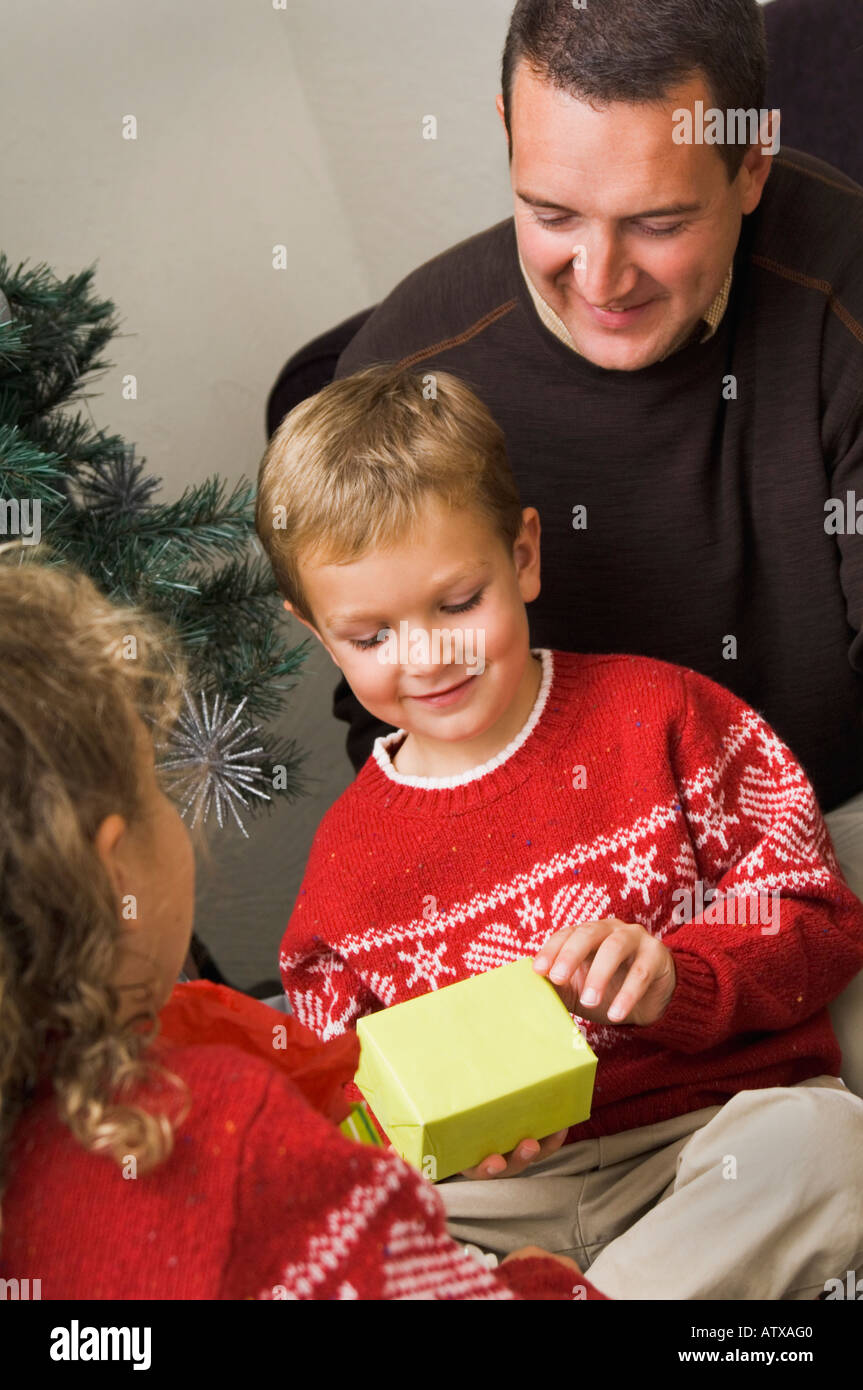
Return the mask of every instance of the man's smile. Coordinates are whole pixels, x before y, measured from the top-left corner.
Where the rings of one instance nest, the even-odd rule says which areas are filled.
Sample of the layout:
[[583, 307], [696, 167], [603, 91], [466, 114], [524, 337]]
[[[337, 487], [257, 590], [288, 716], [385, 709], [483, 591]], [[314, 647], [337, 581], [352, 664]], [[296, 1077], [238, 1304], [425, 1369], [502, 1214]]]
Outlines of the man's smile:
[[658, 301], [650, 299], [639, 304], [619, 309], [612, 309], [596, 306], [585, 300], [583, 302], [590, 316], [601, 326], [614, 329], [624, 328], [636, 323], [651, 306]]

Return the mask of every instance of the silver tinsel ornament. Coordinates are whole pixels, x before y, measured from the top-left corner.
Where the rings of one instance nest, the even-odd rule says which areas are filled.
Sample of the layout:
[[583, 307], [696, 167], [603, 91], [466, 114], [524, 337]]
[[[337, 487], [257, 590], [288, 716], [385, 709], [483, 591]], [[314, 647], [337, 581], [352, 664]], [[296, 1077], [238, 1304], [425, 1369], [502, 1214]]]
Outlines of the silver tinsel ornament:
[[170, 773], [172, 785], [182, 800], [181, 813], [185, 820], [194, 809], [191, 825], [195, 826], [200, 818], [205, 824], [210, 812], [214, 807], [219, 827], [223, 827], [225, 810], [229, 809], [244, 836], [250, 838], [237, 808], [238, 803], [248, 810], [250, 804], [245, 795], [252, 795], [268, 801], [272, 799], [259, 785], [269, 785], [260, 767], [252, 765], [246, 760], [263, 751], [262, 746], [238, 746], [261, 731], [256, 726], [246, 729], [237, 727], [237, 722], [246, 702], [244, 698], [229, 717], [220, 694], [213, 699], [212, 708], [208, 710], [206, 692], [199, 693], [200, 711], [184, 690], [186, 709], [178, 718], [171, 740], [173, 755], [159, 763], [159, 768]]

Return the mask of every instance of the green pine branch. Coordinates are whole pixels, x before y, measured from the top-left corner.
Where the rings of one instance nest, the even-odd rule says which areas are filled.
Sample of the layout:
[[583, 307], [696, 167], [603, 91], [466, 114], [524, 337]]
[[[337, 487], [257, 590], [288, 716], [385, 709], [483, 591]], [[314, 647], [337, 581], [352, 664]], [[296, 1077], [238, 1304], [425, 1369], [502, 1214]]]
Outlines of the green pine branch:
[[[22, 547], [21, 560], [78, 567], [110, 598], [139, 606], [165, 621], [177, 635], [189, 667], [192, 690], [236, 704], [246, 701], [237, 729], [252, 734], [253, 727], [281, 716], [307, 656], [310, 641], [291, 646], [284, 638], [283, 613], [270, 567], [254, 547], [254, 486], [242, 478], [233, 485], [215, 475], [185, 489], [175, 502], [156, 500], [161, 480], [150, 475], [121, 436], [96, 428], [84, 413], [71, 411], [73, 401], [87, 399], [89, 382], [112, 365], [101, 356], [119, 330], [113, 303], [94, 294], [95, 266], [60, 281], [46, 265], [12, 267], [0, 252], [0, 288], [11, 306], [11, 320], [0, 324], [0, 499], [40, 501], [43, 547]], [[263, 731], [254, 740], [267, 745], [260, 765], [278, 779], [273, 795], [295, 798], [306, 788], [299, 771], [306, 757], [293, 742], [277, 743]], [[251, 797], [252, 816], [265, 803]]]
[[60, 505], [65, 504], [64, 473], [59, 455], [44, 452], [22, 436], [17, 426], [5, 424], [0, 419], [0, 496], [7, 498], [23, 498], [38, 499], [49, 504]]

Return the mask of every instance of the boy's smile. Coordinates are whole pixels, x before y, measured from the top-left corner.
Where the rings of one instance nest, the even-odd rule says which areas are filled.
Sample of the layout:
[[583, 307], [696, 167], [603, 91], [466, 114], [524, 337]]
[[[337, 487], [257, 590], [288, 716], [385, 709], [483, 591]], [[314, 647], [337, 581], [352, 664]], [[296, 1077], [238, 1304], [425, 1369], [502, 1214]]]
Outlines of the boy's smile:
[[463, 679], [432, 694], [415, 695], [411, 697], [423, 705], [432, 708], [446, 707], [459, 701], [471, 691], [471, 682], [477, 679], [478, 673], [472, 673]]
[[[539, 518], [534, 508], [524, 509], [522, 531], [511, 553], [481, 512], [449, 509], [439, 498], [425, 499], [412, 533], [385, 548], [374, 549], [348, 563], [301, 562], [302, 583], [317, 625], [306, 624], [320, 638], [363, 706], [382, 721], [409, 732], [393, 762], [400, 774], [446, 778], [468, 771], [498, 754], [521, 730], [535, 702], [541, 678], [540, 662], [531, 659], [525, 605], [539, 593]], [[479, 650], [482, 660], [464, 659]]]

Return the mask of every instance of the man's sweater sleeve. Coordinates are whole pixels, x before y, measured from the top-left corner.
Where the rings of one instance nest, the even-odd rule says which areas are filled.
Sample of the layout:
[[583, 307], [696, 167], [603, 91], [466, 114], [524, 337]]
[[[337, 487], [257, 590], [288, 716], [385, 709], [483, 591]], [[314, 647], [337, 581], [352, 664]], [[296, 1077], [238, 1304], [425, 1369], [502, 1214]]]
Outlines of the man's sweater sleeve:
[[838, 546], [839, 576], [846, 603], [847, 622], [853, 634], [849, 649], [849, 661], [855, 671], [863, 674], [863, 505], [863, 400], [863, 277], [859, 247], [863, 231], [863, 198], [849, 199], [849, 210], [855, 213], [860, 231], [853, 255], [844, 268], [831, 276], [833, 290], [829, 312], [825, 316], [821, 369], [822, 417], [822, 447], [827, 478], [827, 490], [822, 517], [817, 519]]
[[[673, 954], [678, 983], [661, 1019], [639, 1030], [644, 1037], [683, 1052], [697, 1053], [744, 1033], [782, 1031], [800, 1023], [828, 1005], [863, 966], [863, 905], [845, 883], [813, 790], [799, 763], [759, 714], [725, 688], [694, 671], [684, 670], [680, 734], [670, 755], [704, 898], [688, 915], [678, 903], [683, 924], [669, 923], [663, 940]], [[707, 890], [717, 891], [712, 903]]]
[[590, 1282], [546, 1257], [512, 1261], [498, 1270], [491, 1270], [447, 1235], [445, 1210], [433, 1187], [398, 1157], [352, 1142], [309, 1106], [287, 1079], [273, 1072], [244, 1139], [236, 1182], [234, 1236], [219, 1290], [221, 1299], [298, 1300], [422, 1300], [604, 1299]]

